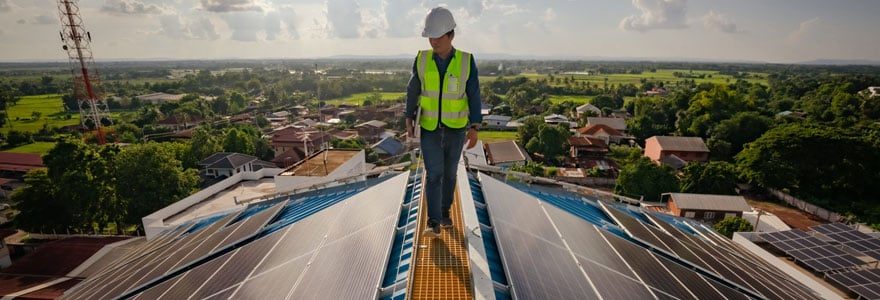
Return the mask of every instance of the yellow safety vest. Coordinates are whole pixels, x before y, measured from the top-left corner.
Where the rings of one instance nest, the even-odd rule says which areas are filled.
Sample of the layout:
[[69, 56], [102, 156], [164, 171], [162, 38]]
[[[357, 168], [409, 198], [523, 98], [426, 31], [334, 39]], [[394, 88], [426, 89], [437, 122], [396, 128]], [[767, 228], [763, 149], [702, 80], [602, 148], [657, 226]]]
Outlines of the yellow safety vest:
[[421, 50], [417, 58], [417, 69], [419, 78], [421, 82], [421, 94], [419, 98], [419, 104], [421, 109], [420, 122], [421, 127], [432, 132], [438, 127], [439, 122], [450, 128], [462, 128], [467, 127], [469, 111], [468, 100], [465, 90], [470, 71], [471, 54], [462, 51], [456, 50], [447, 68], [441, 89], [440, 82], [440, 76], [438, 68], [433, 58], [433, 50]]

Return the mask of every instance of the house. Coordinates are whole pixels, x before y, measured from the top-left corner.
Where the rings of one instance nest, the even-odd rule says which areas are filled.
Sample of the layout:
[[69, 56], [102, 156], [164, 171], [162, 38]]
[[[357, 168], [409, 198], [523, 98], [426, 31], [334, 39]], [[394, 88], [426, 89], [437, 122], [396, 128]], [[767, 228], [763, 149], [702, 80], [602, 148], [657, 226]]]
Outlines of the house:
[[880, 86], [873, 86], [867, 88], [866, 93], [867, 97], [872, 98], [876, 97], [880, 97]]
[[496, 115], [488, 115], [483, 117], [483, 122], [486, 128], [493, 129], [508, 129], [507, 124], [511, 121], [512, 117], [508, 116]]
[[647, 139], [645, 143], [645, 150], [644, 155], [656, 163], [661, 164], [665, 164], [676, 167], [676, 164], [670, 164], [670, 160], [688, 162], [695, 161], [704, 162], [708, 161], [710, 152], [702, 138], [698, 137], [664, 136], [654, 136]]
[[668, 90], [663, 87], [653, 87], [652, 89], [645, 92], [646, 97], [647, 96], [665, 96], [668, 94]]
[[277, 155], [271, 162], [277, 166], [281, 168], [286, 168], [303, 160], [306, 156], [302, 148], [293, 147]]
[[359, 137], [357, 132], [356, 131], [346, 130], [341, 130], [335, 129], [328, 132], [333, 138], [341, 140], [346, 140], [355, 139]]
[[381, 139], [380, 135], [384, 132], [387, 125], [387, 123], [382, 121], [372, 120], [356, 125], [355, 128], [357, 131], [359, 136], [363, 137], [366, 141], [371, 142], [375, 142]]
[[601, 109], [589, 103], [587, 103], [576, 107], [576, 113], [578, 117], [579, 117], [588, 112], [590, 112], [595, 116], [602, 116], [602, 112]]
[[497, 166], [503, 168], [508, 168], [517, 165], [522, 165], [532, 160], [531, 159], [527, 152], [519, 145], [514, 141], [503, 141], [501, 142], [490, 143], [486, 144], [487, 159], [490, 165]]
[[775, 115], [780, 118], [786, 118], [803, 119], [806, 117], [806, 113], [798, 111], [791, 111], [788, 110], [780, 112]]
[[676, 216], [705, 221], [713, 223], [722, 220], [727, 217], [742, 217], [743, 213], [752, 210], [745, 200], [742, 196], [702, 194], [676, 193], [666, 193], [661, 196], [661, 201], [666, 201], [667, 210], [672, 214]]
[[544, 121], [546, 124], [550, 124], [554, 125], [563, 124], [570, 127], [571, 123], [567, 117], [562, 115], [556, 114], [552, 114], [544, 117]]
[[185, 95], [181, 94], [169, 94], [160, 92], [158, 93], [154, 93], [136, 96], [134, 97], [142, 103], [149, 103], [153, 104], [158, 105], [169, 102], [177, 102], [181, 100]]
[[405, 105], [403, 104], [396, 104], [394, 105], [389, 107], [381, 110], [379, 114], [383, 117], [381, 118], [387, 119], [402, 118], [404, 114], [405, 110]]
[[274, 132], [271, 136], [271, 144], [275, 153], [281, 153], [295, 147], [303, 150], [306, 155], [313, 153], [326, 148], [331, 138], [329, 133], [319, 131], [309, 128], [302, 128], [288, 127]]
[[241, 113], [243, 114], [239, 114], [229, 117], [228, 118], [229, 122], [237, 124], [250, 124], [254, 122], [254, 120], [253, 116], [249, 113]]
[[305, 187], [321, 182], [325, 182], [340, 178], [354, 176], [361, 174], [366, 171], [365, 150], [353, 150], [331, 149], [317, 152], [298, 162], [292, 165], [274, 177], [277, 192], [284, 192]]
[[490, 114], [493, 107], [492, 105], [482, 102], [481, 105], [481, 115], [485, 116]]
[[304, 128], [308, 128], [316, 126], [318, 123], [317, 121], [310, 119], [304, 119], [294, 122], [292, 125], [295, 127]]
[[44, 168], [43, 160], [39, 154], [22, 153], [4, 152], [0, 152], [0, 178], [19, 179], [23, 179], [24, 174], [33, 169], [40, 168]]
[[400, 154], [406, 151], [406, 147], [402, 143], [396, 139], [392, 137], [386, 137], [374, 144], [370, 147], [381, 157], [386, 157], [395, 156]]
[[581, 136], [585, 136], [602, 139], [608, 144], [620, 144], [622, 141], [631, 140], [634, 138], [627, 135], [607, 125], [603, 124], [591, 124], [577, 130], [577, 134]]
[[627, 126], [624, 118], [610, 117], [588, 117], [587, 121], [587, 125], [605, 125], [622, 133], [627, 133]]
[[608, 145], [603, 139], [586, 136], [574, 136], [570, 137], [569, 136], [570, 152], [571, 157], [576, 159], [593, 158], [603, 158], [609, 151]]
[[182, 130], [194, 127], [203, 122], [202, 118], [198, 116], [185, 116], [173, 115], [157, 122], [157, 126], [173, 130], [175, 131]]
[[308, 114], [309, 113], [309, 109], [305, 106], [301, 105], [297, 105], [292, 107], [291, 108], [295, 115], [299, 116], [303, 116]]
[[245, 172], [250, 172], [257, 171], [264, 168], [278, 168], [273, 163], [260, 160], [254, 156], [238, 153], [220, 152], [212, 155], [197, 163], [201, 170], [201, 175], [208, 178], [226, 178], [238, 173]]

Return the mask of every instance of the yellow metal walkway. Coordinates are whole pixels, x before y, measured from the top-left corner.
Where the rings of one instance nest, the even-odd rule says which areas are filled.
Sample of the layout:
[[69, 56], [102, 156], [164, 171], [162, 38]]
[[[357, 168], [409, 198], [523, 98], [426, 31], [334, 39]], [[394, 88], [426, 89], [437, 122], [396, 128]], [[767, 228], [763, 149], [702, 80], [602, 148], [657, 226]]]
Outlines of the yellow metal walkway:
[[453, 227], [443, 229], [440, 238], [434, 238], [420, 235], [427, 225], [427, 204], [423, 193], [419, 219], [418, 242], [416, 250], [415, 270], [412, 276], [409, 299], [473, 299], [473, 293], [468, 263], [466, 239], [462, 228], [464, 228], [462, 219], [458, 189], [456, 188], [455, 198], [451, 210], [451, 215], [453, 222]]

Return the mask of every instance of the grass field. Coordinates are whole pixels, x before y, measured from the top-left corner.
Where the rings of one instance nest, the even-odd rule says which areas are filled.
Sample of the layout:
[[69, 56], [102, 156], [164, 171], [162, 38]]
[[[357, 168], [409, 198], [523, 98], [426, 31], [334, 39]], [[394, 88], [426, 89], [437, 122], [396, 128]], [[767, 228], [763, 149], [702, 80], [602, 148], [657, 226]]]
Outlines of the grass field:
[[3, 150], [7, 152], [26, 153], [32, 153], [39, 154], [43, 155], [47, 153], [55, 146], [55, 142], [35, 142], [35, 143], [24, 145], [18, 147], [5, 150]]
[[587, 103], [595, 96], [588, 96], [578, 95], [574, 96], [566, 95], [549, 95], [551, 103], [556, 104], [566, 102], [573, 102], [579, 105]]
[[[567, 75], [563, 74], [554, 76], [560, 78], [566, 78], [573, 77], [576, 82], [585, 82], [590, 85], [604, 86], [605, 78], [608, 78], [608, 84], [617, 84], [615, 85], [630, 83], [639, 85], [642, 78], [654, 81], [660, 81], [673, 83], [685, 80], [686, 78], [678, 78], [673, 75], [674, 72], [691, 73], [696, 75], [707, 74], [706, 78], [694, 78], [697, 84], [706, 82], [720, 84], [734, 83], [737, 80], [728, 75], [722, 75], [717, 71], [694, 70], [659, 69], [655, 72], [644, 72], [640, 74], [599, 74], [595, 75], [577, 74]], [[761, 78], [750, 77], [746, 80], [752, 83], [759, 83], [767, 86], [767, 74], [763, 73], [749, 73], [752, 75], [756, 75]], [[534, 80], [549, 78], [546, 74], [524, 73], [519, 75]], [[496, 78], [487, 76], [480, 76], [481, 81], [490, 81]]]
[[[79, 124], [80, 120], [79, 113], [71, 113], [70, 119], [67, 119], [63, 106], [60, 94], [45, 94], [47, 95], [24, 96], [14, 105], [8, 108], [9, 119], [6, 125], [0, 128], [0, 132], [6, 133], [13, 129], [15, 130], [31, 132], [38, 132], [46, 123], [49, 126], [60, 127]], [[33, 119], [32, 115], [34, 111], [41, 112], [40, 119]], [[110, 117], [114, 119], [119, 117], [120, 112], [111, 112]]]
[[[341, 105], [339, 104], [357, 105], [359, 106], [363, 104], [364, 100], [373, 93], [371, 92], [364, 93], [358, 93], [347, 97], [328, 100], [324, 102], [329, 105]], [[380, 92], [381, 97], [382, 101], [395, 101], [399, 99], [406, 94], [402, 92]]]
[[485, 143], [489, 143], [501, 141], [512, 140], [516, 140], [518, 136], [517, 131], [478, 131], [478, 138]]

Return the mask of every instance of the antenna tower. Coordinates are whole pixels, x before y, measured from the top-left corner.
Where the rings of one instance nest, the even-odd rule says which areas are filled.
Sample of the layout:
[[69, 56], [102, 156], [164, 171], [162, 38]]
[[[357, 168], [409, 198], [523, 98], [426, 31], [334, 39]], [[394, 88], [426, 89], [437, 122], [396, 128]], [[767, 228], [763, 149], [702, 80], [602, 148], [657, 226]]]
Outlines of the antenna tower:
[[72, 73], [73, 87], [73, 95], [76, 99], [79, 107], [82, 128], [95, 130], [97, 138], [99, 144], [104, 144], [106, 140], [102, 128], [102, 122], [110, 122], [108, 108], [101, 94], [99, 74], [95, 66], [90, 45], [91, 41], [91, 33], [85, 30], [82, 19], [79, 13], [78, 0], [58, 0], [58, 8], [62, 29], [60, 33], [61, 39], [64, 44], [62, 48], [67, 52]]

